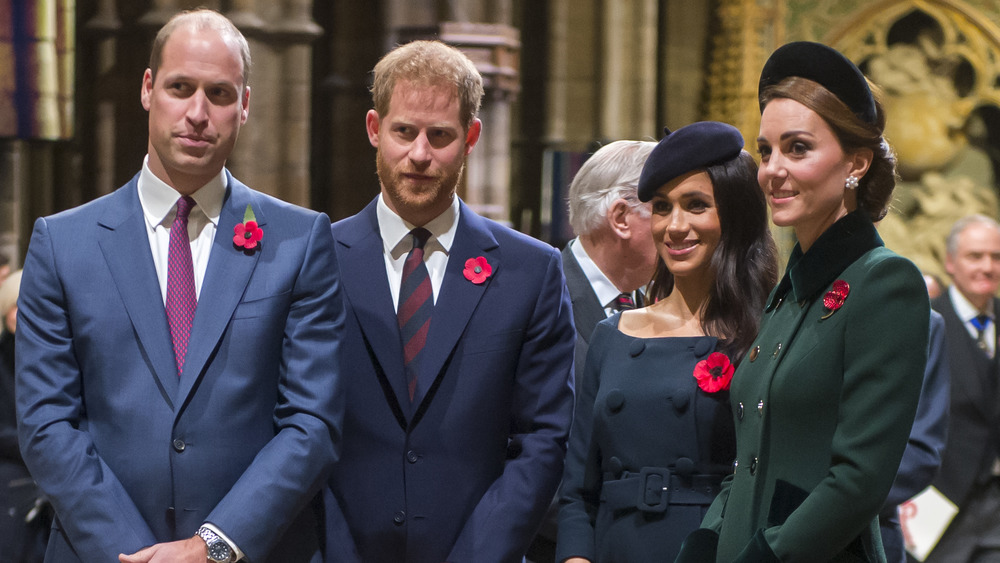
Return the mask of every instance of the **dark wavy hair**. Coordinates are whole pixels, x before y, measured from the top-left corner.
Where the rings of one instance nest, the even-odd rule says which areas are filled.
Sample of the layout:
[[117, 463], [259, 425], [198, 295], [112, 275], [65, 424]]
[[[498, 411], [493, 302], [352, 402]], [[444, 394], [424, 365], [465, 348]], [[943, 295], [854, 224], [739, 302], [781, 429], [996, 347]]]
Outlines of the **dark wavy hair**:
[[876, 115], [874, 123], [866, 122], [853, 113], [845, 103], [825, 87], [811, 80], [792, 76], [764, 89], [760, 96], [761, 107], [776, 98], [787, 98], [798, 102], [817, 113], [829, 125], [846, 154], [859, 149], [870, 149], [874, 156], [866, 174], [858, 180], [857, 203], [869, 216], [873, 222], [880, 221], [887, 214], [896, 182], [896, 160], [893, 151], [883, 136], [886, 117], [883, 107], [879, 100], [880, 90], [870, 83], [875, 102]]
[[[757, 335], [761, 313], [768, 295], [777, 280], [776, 248], [769, 229], [765, 199], [757, 181], [757, 164], [749, 152], [743, 151], [738, 157], [723, 163], [709, 166], [706, 170], [712, 183], [721, 229], [721, 238], [711, 260], [714, 277], [713, 286], [702, 317], [702, 327], [706, 334], [719, 338], [719, 350], [729, 356], [733, 364], [738, 364]], [[674, 278], [661, 257], [647, 293], [655, 301], [668, 296], [674, 288]]]

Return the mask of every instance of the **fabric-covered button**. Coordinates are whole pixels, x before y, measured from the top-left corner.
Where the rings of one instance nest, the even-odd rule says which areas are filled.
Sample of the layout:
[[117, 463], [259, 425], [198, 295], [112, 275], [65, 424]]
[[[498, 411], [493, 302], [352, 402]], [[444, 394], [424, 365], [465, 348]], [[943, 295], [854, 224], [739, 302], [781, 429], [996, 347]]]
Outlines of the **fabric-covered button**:
[[693, 474], [695, 470], [694, 462], [690, 458], [684, 457], [679, 457], [675, 462], [675, 472], [680, 475], [685, 476]]
[[621, 477], [623, 469], [623, 465], [620, 459], [613, 456], [608, 461], [607, 469], [613, 474], [616, 479]]
[[672, 404], [676, 410], [680, 412], [686, 409], [690, 401], [690, 394], [688, 390], [684, 389], [675, 389], [668, 397], [668, 399]]
[[406, 516], [404, 511], [400, 510], [395, 513], [393, 517], [394, 524], [400, 525], [404, 523]]
[[180, 439], [174, 439], [172, 443], [173, 449], [178, 453], [182, 452], [186, 449], [186, 445], [184, 441]]
[[699, 340], [694, 344], [693, 352], [697, 357], [701, 358], [709, 354], [712, 348], [712, 344], [710, 340], [704, 338]]
[[629, 348], [629, 353], [632, 357], [636, 357], [643, 353], [646, 345], [644, 341], [636, 339], [632, 341]]
[[614, 389], [610, 391], [606, 397], [606, 404], [611, 413], [618, 413], [623, 407], [625, 400], [624, 394], [618, 389]]
[[758, 345], [753, 348], [750, 353], [749, 356], [750, 361], [752, 362], [756, 360], [759, 354], [760, 350], [760, 346]]

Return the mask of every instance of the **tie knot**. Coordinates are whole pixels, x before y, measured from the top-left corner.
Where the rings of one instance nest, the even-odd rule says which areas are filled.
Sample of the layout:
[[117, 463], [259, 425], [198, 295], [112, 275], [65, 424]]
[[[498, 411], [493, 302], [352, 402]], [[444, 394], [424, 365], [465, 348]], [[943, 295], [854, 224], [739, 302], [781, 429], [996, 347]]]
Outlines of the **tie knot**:
[[636, 305], [631, 295], [626, 293], [622, 293], [612, 301], [611, 308], [617, 311], [622, 311], [635, 309]]
[[413, 248], [423, 249], [425, 245], [430, 238], [431, 234], [428, 230], [422, 227], [414, 228], [410, 233], [413, 237]]
[[191, 210], [195, 206], [195, 202], [190, 196], [183, 196], [176, 202], [176, 217], [177, 219], [186, 221]]

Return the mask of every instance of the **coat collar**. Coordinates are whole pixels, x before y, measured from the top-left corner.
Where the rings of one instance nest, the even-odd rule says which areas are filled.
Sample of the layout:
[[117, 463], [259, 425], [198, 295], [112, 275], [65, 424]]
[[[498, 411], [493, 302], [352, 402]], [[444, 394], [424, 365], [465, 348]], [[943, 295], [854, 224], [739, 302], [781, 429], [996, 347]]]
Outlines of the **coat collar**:
[[811, 300], [822, 290], [832, 283], [847, 267], [870, 250], [884, 245], [867, 213], [859, 209], [838, 220], [819, 237], [808, 252], [803, 252], [800, 245], [796, 244], [789, 258], [785, 274], [773, 293], [765, 310], [770, 310], [791, 291], [791, 299], [798, 302]]

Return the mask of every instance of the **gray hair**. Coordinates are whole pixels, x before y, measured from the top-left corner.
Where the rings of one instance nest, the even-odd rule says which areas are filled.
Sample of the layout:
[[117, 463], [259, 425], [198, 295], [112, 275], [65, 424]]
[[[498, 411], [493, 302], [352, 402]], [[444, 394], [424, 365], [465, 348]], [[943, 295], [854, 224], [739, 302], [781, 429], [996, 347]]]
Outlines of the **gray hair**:
[[969, 227], [975, 224], [983, 224], [995, 230], [1000, 234], [1000, 224], [994, 219], [988, 216], [981, 214], [973, 214], [961, 218], [953, 224], [946, 240], [946, 252], [949, 257], [953, 257], [957, 254], [958, 239], [959, 235]]
[[637, 212], [648, 215], [650, 209], [638, 200], [637, 190], [640, 173], [646, 160], [656, 143], [649, 141], [622, 140], [610, 143], [601, 148], [588, 158], [574, 177], [569, 189], [568, 199], [569, 219], [574, 232], [578, 235], [588, 234], [604, 223], [606, 215], [612, 203], [619, 198], [626, 200]]

